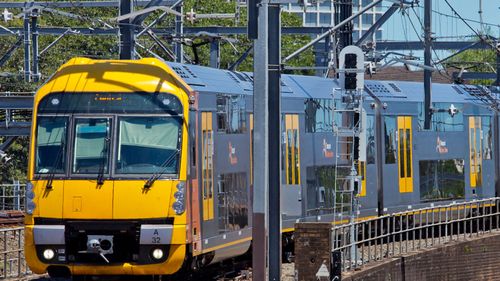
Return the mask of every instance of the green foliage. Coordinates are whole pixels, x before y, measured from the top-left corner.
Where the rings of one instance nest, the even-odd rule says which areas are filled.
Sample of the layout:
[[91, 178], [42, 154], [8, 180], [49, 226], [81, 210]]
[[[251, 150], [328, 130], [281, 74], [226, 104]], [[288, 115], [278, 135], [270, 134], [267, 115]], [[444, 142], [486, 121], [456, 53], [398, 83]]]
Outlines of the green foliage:
[[[496, 72], [496, 55], [497, 57], [496, 50], [490, 49], [488, 50], [468, 50], [461, 53], [457, 55], [448, 61], [447, 66], [452, 66], [459, 69], [462, 67], [469, 71], [478, 72]], [[490, 85], [495, 82], [492, 80], [472, 80], [468, 82], [473, 84]]]
[[[0, 174], [0, 183], [12, 183], [13, 180], [19, 180], [22, 182], [26, 180], [27, 170], [28, 156], [29, 138], [24, 137], [22, 138], [18, 138], [5, 152], [7, 155], [0, 162], [0, 170], [2, 171]], [[10, 159], [7, 161], [5, 160]]]
[[[0, 91], [23, 92], [33, 92], [63, 64], [73, 57], [80, 56], [105, 59], [117, 59], [119, 50], [119, 36], [89, 36], [71, 33], [65, 36], [39, 58], [39, 67], [41, 75], [40, 82], [36, 83], [23, 81], [24, 57], [23, 45], [17, 49], [5, 65], [0, 68]], [[104, 24], [98, 20], [103, 20], [116, 27], [117, 23], [112, 23], [109, 19], [117, 16], [117, 8], [75, 8], [59, 9], [80, 16], [80, 18], [72, 18], [44, 11], [39, 18], [39, 27], [81, 27], [104, 28]], [[192, 10], [198, 14], [221, 13], [238, 13], [239, 17], [228, 19], [203, 19], [193, 22], [185, 21], [185, 27], [194, 26], [198, 27], [207, 26], [246, 26], [247, 11], [245, 7], [236, 7], [236, 1], [218, 0], [185, 0], [184, 5], [184, 13]], [[0, 182], [10, 182], [14, 179], [25, 179], [29, 138], [18, 138], [7, 151], [8, 155], [13, 157], [8, 163], [0, 163]], [[221, 59], [221, 68], [226, 68], [237, 60], [253, 43], [244, 35], [225, 35], [232, 43], [222, 40], [220, 45]], [[282, 56], [284, 57], [312, 39], [309, 35], [282, 35]], [[138, 43], [167, 60], [169, 56], [145, 33], [137, 39]], [[310, 66], [314, 64], [314, 56], [312, 50], [308, 50], [299, 57], [289, 62], [290, 66]], [[296, 15], [282, 12], [282, 26], [301, 26], [302, 20]], [[18, 36], [1, 36], [0, 45], [0, 57], [16, 42]], [[210, 49], [208, 43], [197, 48], [201, 65], [209, 65]], [[193, 49], [190, 45], [202, 42], [206, 39], [190, 37], [185, 39], [184, 51], [188, 57], [194, 58]], [[167, 15], [155, 28], [173, 29], [175, 22], [175, 16]], [[41, 51], [59, 36], [41, 35], [39, 39], [39, 50]], [[246, 60], [238, 67], [238, 71], [253, 71], [253, 57], [251, 53]], [[1, 24], [9, 28], [23, 28], [23, 17]], [[145, 19], [144, 26], [150, 23], [160, 15], [163, 11], [155, 11]], [[167, 36], [160, 39], [167, 46], [173, 48], [173, 38]], [[138, 47], [137, 52], [143, 57], [151, 57], [150, 53]], [[21, 8], [10, 11], [17, 15], [21, 13]], [[31, 113], [25, 113], [23, 117], [29, 121]], [[311, 74], [311, 71], [297, 71], [294, 73]], [[1, 117], [5, 112], [0, 112]]]

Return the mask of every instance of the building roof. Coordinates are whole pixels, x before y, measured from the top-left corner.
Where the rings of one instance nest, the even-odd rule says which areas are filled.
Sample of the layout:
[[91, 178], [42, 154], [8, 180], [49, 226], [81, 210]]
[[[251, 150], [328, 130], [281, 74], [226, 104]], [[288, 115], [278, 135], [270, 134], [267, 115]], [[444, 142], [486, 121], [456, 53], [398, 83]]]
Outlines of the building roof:
[[[415, 71], [411, 71], [407, 68], [403, 66], [395, 66], [393, 67], [389, 67], [379, 70], [374, 74], [370, 78], [370, 75], [365, 75], [365, 80], [380, 80], [401, 81], [405, 81], [422, 82], [424, 78], [424, 70]], [[436, 72], [432, 72], [432, 83], [442, 83], [447, 84], [453, 82], [451, 77]], [[452, 71], [449, 71], [450, 74]]]

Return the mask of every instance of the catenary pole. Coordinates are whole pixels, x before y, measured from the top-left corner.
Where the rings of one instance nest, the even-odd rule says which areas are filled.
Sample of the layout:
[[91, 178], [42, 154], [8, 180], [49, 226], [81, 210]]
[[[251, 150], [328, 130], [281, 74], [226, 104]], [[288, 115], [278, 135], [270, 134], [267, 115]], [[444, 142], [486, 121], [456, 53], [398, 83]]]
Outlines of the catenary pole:
[[[432, 0], [425, 0], [424, 5], [424, 33], [425, 31], [424, 40], [425, 45], [424, 50], [424, 64], [428, 67], [432, 67], [431, 62], [432, 55], [431, 50], [432, 46], [431, 22], [432, 13]], [[429, 131], [430, 127], [430, 122], [431, 114], [430, 116], [431, 100], [431, 94], [432, 72], [429, 68], [425, 68], [424, 71], [424, 129]]]
[[[174, 45], [174, 51], [176, 58], [176, 62], [181, 63], [185, 62], [183, 57], [184, 55], [183, 51], [182, 38], [181, 38], [184, 32], [183, 17], [181, 16], [176, 15], [175, 20], [175, 35], [177, 36], [177, 40]], [[176, 11], [182, 14], [183, 12], [183, 3], [178, 4], [175, 8]]]
[[38, 82], [40, 78], [39, 67], [39, 52], [38, 35], [39, 37], [38, 28], [38, 17], [39, 15], [37, 10], [33, 10], [32, 19], [32, 38], [33, 66], [32, 70], [33, 76], [33, 80], [34, 82]]
[[28, 12], [24, 12], [23, 22], [23, 26], [24, 48], [24, 80], [28, 82], [31, 80], [31, 65], [30, 61], [31, 55], [30, 44], [31, 46], [30, 39], [30, 32], [31, 34], [30, 25], [30, 16]]
[[268, 157], [268, 87], [269, 80], [268, 73], [268, 30], [267, 26], [268, 22], [268, 0], [258, 0], [250, 3], [256, 3], [258, 11], [257, 24], [258, 25], [257, 38], [254, 42], [254, 98], [253, 102], [254, 108], [254, 159], [253, 163], [254, 169], [253, 210], [252, 229], [253, 245], [252, 254], [253, 280], [267, 280], [267, 224], [266, 211], [268, 207], [268, 180], [269, 176]]
[[269, 281], [279, 281], [281, 277], [281, 216], [280, 205], [281, 175], [280, 161], [281, 157], [280, 151], [281, 129], [280, 131], [281, 117], [281, 109], [280, 105], [281, 95], [280, 89], [281, 43], [281, 37], [280, 4], [269, 4], [268, 25], [268, 52], [269, 97], [268, 107], [269, 123], [268, 129], [269, 145], [269, 154], [268, 158], [269, 164], [269, 226]]
[[[131, 24], [132, 21], [129, 18], [124, 20], [120, 21], [119, 25], [120, 29], [120, 59], [134, 59], [134, 32], [135, 28]], [[133, 11], [133, 2], [130, 0], [120, 0], [119, 7], [119, 11], [120, 15], [124, 15], [129, 14]]]

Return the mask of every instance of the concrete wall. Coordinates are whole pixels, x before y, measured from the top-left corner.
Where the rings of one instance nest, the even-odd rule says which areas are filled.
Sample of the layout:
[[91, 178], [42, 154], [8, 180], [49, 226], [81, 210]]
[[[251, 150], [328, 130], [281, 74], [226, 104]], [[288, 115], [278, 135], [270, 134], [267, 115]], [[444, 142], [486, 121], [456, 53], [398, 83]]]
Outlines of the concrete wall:
[[[378, 262], [374, 262], [364, 266], [362, 270], [343, 274], [342, 281], [401, 280], [408, 281], [433, 280], [500, 280], [500, 232], [493, 233], [471, 238], [464, 241], [453, 242], [430, 249], [419, 250], [402, 256]], [[315, 275], [324, 259], [329, 265], [330, 234], [329, 230], [332, 224], [318, 223], [309, 223], [307, 224], [297, 224], [296, 233], [297, 237], [296, 244], [296, 262], [295, 267], [298, 272], [299, 281], [316, 280]]]

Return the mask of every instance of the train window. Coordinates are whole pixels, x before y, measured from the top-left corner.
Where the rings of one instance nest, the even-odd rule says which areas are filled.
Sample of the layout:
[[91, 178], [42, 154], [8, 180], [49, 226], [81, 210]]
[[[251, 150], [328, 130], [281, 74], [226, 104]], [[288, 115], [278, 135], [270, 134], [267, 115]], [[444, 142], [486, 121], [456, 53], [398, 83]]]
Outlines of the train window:
[[333, 101], [330, 99], [307, 99], [305, 102], [305, 109], [306, 131], [307, 133], [322, 132], [333, 132]]
[[82, 113], [119, 113], [123, 114], [132, 113], [168, 113], [174, 115], [183, 115], [183, 108], [179, 100], [175, 95], [164, 93], [156, 93], [154, 94], [141, 92], [129, 93], [107, 93], [99, 92], [97, 93], [77, 93], [70, 95], [62, 93], [53, 93], [42, 99], [39, 104], [38, 109], [39, 113], [59, 113], [63, 112]]
[[359, 196], [364, 197], [362, 196], [366, 196], [366, 166], [364, 161], [359, 161], [358, 164], [358, 175], [361, 176], [361, 189], [359, 190], [358, 191]]
[[396, 118], [394, 117], [385, 117], [384, 119], [385, 145], [385, 163], [388, 164], [392, 164], [396, 163], [397, 142], [396, 135]]
[[64, 173], [65, 169], [66, 149], [65, 145], [66, 139], [66, 129], [68, 121], [68, 117], [39, 117], [37, 121], [36, 154], [35, 172], [40, 174], [49, 173]]
[[241, 172], [239, 173], [235, 173], [221, 174], [219, 177], [219, 189], [217, 194], [218, 200], [219, 232], [232, 231], [242, 229], [248, 225], [248, 206], [247, 177], [246, 173]]
[[202, 186], [203, 208], [203, 220], [211, 220], [214, 218], [213, 181], [213, 153], [214, 155], [213, 146], [212, 112], [202, 112], [202, 127], [201, 125], [202, 133], [202, 144], [201, 157], [202, 161], [201, 165], [202, 171]]
[[[444, 132], [455, 131], [463, 131], [464, 129], [463, 104], [441, 103], [432, 103], [433, 112], [431, 119], [431, 130], [436, 131]], [[424, 112], [423, 103], [419, 103], [418, 107], [419, 121], [419, 130], [423, 130], [424, 118]], [[449, 113], [451, 108], [455, 108], [456, 110], [453, 114]]]
[[492, 141], [493, 137], [491, 125], [491, 117], [483, 117], [481, 118], [482, 122], [482, 134], [483, 134], [482, 138], [483, 146], [482, 144], [483, 154], [483, 159], [487, 160], [492, 159]]
[[300, 154], [299, 131], [299, 127], [298, 114], [286, 114], [285, 117], [285, 137], [286, 147], [285, 151], [286, 165], [286, 184], [295, 185], [300, 184]]
[[397, 116], [397, 126], [398, 152], [397, 154], [398, 156], [397, 160], [399, 164], [398, 168], [399, 176], [399, 190], [401, 193], [406, 192], [413, 192], [412, 155], [412, 116]]
[[374, 124], [375, 120], [373, 115], [369, 115], [367, 116], [366, 125], [366, 141], [367, 145], [366, 158], [367, 164], [374, 164], [375, 162], [375, 131]]
[[111, 118], [76, 118], [74, 129], [75, 135], [73, 157], [73, 167], [72, 172], [78, 174], [85, 174], [108, 173], [108, 163], [110, 147], [110, 130]]
[[[196, 155], [196, 149], [197, 145], [196, 140], [196, 128], [195, 124], [197, 124], [197, 122], [196, 121], [192, 121], [190, 128], [190, 141], [189, 139], [191, 149], [190, 154], [190, 159], [192, 169], [191, 176], [193, 176], [193, 178], [196, 178], [196, 169], [197, 165], [196, 160], [197, 162]], [[193, 112], [192, 115], [190, 112], [190, 118], [193, 118], [190, 120], [196, 119], [197, 115]]]
[[149, 174], [153, 173], [172, 174], [176, 174], [178, 170], [179, 160], [180, 157], [178, 151], [180, 144], [182, 119], [178, 117], [165, 117], [154, 116], [150, 117], [119, 117], [119, 131], [118, 146], [116, 164], [116, 173], [139, 174]]
[[244, 133], [246, 130], [246, 106], [245, 97], [241, 95], [217, 95], [217, 129], [219, 132], [234, 133]]
[[482, 138], [481, 131], [482, 122], [481, 121], [482, 117], [476, 116], [469, 116], [469, 141], [470, 177], [470, 187], [474, 188], [482, 186], [482, 166], [483, 154], [481, 138]]
[[[333, 213], [335, 208], [337, 212], [346, 211], [347, 201], [350, 200], [348, 196], [340, 190], [349, 190], [349, 181], [347, 178], [351, 171], [351, 167], [338, 167], [338, 169], [334, 166], [312, 166], [306, 168], [307, 197], [306, 212], [309, 215], [317, 215]], [[359, 196], [366, 196], [366, 184], [364, 175], [361, 175], [363, 179], [362, 186]], [[362, 163], [358, 163], [361, 171], [366, 171], [366, 166]], [[337, 184], [337, 195], [335, 190]]]
[[450, 200], [464, 198], [465, 181], [464, 174], [464, 159], [449, 159], [447, 160], [433, 160], [419, 161], [420, 181], [420, 195], [421, 201]]

